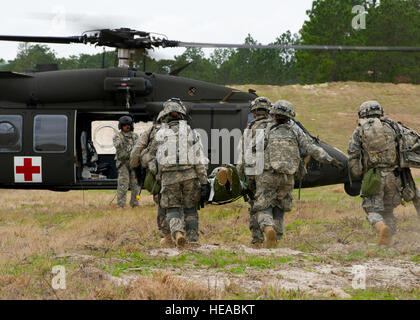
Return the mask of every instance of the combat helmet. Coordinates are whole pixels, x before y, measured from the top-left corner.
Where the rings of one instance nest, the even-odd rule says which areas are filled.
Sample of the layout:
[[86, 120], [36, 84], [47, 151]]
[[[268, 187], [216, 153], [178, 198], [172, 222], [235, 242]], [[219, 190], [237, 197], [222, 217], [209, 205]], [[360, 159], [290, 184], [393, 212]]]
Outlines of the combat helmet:
[[269, 99], [265, 97], [258, 97], [251, 102], [250, 106], [250, 110], [251, 112], [258, 109], [264, 109], [268, 111], [270, 111], [270, 109], [272, 105]]
[[381, 105], [376, 101], [365, 101], [360, 107], [358, 113], [359, 118], [365, 118], [375, 116], [382, 116], [384, 115], [384, 111]]
[[278, 114], [283, 115], [290, 118], [294, 118], [296, 114], [295, 113], [294, 109], [293, 104], [288, 101], [284, 100], [278, 100], [272, 107], [270, 113], [271, 114], [273, 115]]
[[163, 116], [163, 111], [164, 110], [160, 111], [156, 119], [156, 123], [161, 123], [163, 118], [162, 114]]
[[121, 130], [122, 130], [122, 127], [126, 125], [130, 125], [130, 130], [133, 131], [134, 131], [133, 119], [129, 116], [122, 116], [119, 120], [118, 128]]
[[162, 119], [164, 118], [172, 112], [176, 112], [180, 114], [184, 117], [187, 116], [187, 112], [186, 108], [180, 99], [176, 98], [172, 98], [164, 102], [163, 106], [164, 108], [160, 115]]

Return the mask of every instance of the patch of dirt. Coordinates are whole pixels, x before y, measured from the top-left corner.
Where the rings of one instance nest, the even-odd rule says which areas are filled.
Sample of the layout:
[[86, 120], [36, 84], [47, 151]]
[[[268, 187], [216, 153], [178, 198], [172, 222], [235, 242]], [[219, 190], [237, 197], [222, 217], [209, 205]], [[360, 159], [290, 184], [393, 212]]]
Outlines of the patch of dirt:
[[[196, 252], [206, 254], [219, 250], [241, 254], [261, 256], [293, 257], [293, 260], [270, 269], [262, 269], [246, 267], [244, 273], [237, 274], [219, 268], [179, 268], [173, 267], [148, 269], [152, 271], [163, 271], [174, 275], [184, 281], [206, 287], [211, 292], [220, 292], [229, 287], [235, 286], [253, 292], [270, 287], [288, 290], [299, 290], [311, 295], [329, 298], [338, 298], [345, 299], [351, 297], [343, 290], [351, 288], [355, 277], [355, 265], [360, 267], [366, 271], [366, 288], [379, 288], [396, 287], [409, 289], [420, 286], [420, 265], [410, 261], [399, 259], [372, 258], [365, 262], [357, 263], [341, 262], [329, 259], [329, 263], [314, 262], [306, 258], [307, 253], [286, 248], [268, 249], [253, 249], [245, 246], [203, 245], [198, 248], [181, 250], [177, 249], [151, 249], [148, 254], [152, 256], [174, 257], [187, 252]], [[131, 272], [140, 270], [134, 269], [118, 278], [91, 266], [82, 266], [80, 271], [90, 278], [97, 278], [109, 281], [119, 286], [132, 286], [140, 276]], [[77, 254], [67, 254], [58, 256], [81, 261], [85, 264], [100, 259], [92, 256]], [[336, 252], [346, 252], [354, 248], [345, 248], [350, 246], [338, 244], [332, 249]], [[321, 257], [324, 255], [310, 253], [314, 257]]]

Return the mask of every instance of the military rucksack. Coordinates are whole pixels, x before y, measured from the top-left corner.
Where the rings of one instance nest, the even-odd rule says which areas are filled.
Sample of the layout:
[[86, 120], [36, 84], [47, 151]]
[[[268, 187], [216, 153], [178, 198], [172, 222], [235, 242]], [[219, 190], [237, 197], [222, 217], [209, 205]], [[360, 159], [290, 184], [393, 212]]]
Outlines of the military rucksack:
[[405, 126], [400, 123], [394, 125], [398, 135], [399, 154], [400, 166], [402, 168], [420, 168], [420, 135], [415, 131]]
[[294, 175], [299, 168], [301, 160], [298, 142], [296, 134], [292, 128], [288, 125], [279, 125], [275, 124], [272, 126], [267, 127], [266, 132], [267, 147], [264, 153], [264, 161], [265, 159], [264, 167], [266, 170], [272, 168], [277, 173], [282, 173], [292, 175]]
[[375, 167], [388, 167], [397, 164], [397, 151], [396, 134], [392, 127], [388, 126], [378, 118], [359, 119], [360, 131], [360, 137], [364, 154], [364, 164], [365, 170]]

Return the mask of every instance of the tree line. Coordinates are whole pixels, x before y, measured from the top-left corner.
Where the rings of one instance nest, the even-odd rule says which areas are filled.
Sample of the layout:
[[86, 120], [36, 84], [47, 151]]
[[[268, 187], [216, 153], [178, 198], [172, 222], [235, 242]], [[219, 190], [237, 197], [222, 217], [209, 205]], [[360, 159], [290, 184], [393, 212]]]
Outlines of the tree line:
[[[298, 83], [316, 83], [338, 81], [402, 82], [413, 83], [420, 83], [420, 52], [366, 52], [344, 51], [310, 51], [243, 49], [215, 49], [208, 57], [200, 48], [188, 48], [182, 54], [171, 59], [156, 60], [149, 56], [135, 55], [134, 66], [139, 70], [168, 74], [188, 64], [190, 65], [180, 72], [180, 76], [222, 84], [263, 84], [282, 85]], [[420, 46], [420, 0], [334, 0], [318, 0], [313, 2], [311, 9], [307, 11], [307, 18], [298, 35], [288, 31], [277, 37], [271, 44], [382, 46]], [[0, 70], [9, 70], [20, 72], [35, 70], [37, 64], [55, 63], [60, 70], [73, 69], [112, 67], [117, 64], [116, 51], [108, 51], [103, 54], [90, 55], [84, 54], [62, 58], [57, 57], [55, 52], [45, 45], [35, 44], [20, 44], [16, 58], [10, 61], [0, 60]], [[352, 24], [355, 17], [353, 9], [357, 4], [365, 9], [364, 18], [366, 22], [365, 28], [356, 30]], [[249, 44], [258, 44], [257, 40], [249, 34], [243, 42]]]

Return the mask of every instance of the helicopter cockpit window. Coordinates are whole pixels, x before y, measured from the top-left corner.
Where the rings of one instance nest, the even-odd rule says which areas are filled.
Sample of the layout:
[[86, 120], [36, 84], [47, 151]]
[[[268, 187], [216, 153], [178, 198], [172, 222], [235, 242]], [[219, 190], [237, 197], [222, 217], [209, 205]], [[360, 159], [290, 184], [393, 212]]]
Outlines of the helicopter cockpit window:
[[67, 116], [63, 115], [39, 115], [34, 118], [34, 151], [42, 153], [62, 153], [66, 152], [67, 148], [67, 133], [68, 121]]
[[23, 120], [22, 116], [18, 115], [0, 115], [0, 152], [20, 152], [22, 149], [22, 126]]

